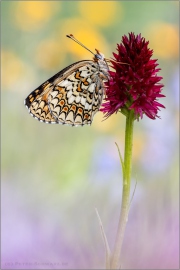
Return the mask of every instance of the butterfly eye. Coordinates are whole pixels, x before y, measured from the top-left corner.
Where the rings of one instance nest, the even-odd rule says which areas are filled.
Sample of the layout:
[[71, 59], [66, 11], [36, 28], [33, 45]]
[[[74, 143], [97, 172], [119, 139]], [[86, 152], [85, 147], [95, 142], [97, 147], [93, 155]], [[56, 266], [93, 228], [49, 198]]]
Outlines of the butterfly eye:
[[97, 59], [102, 60], [103, 58], [104, 57], [100, 54], [96, 54], [95, 57]]

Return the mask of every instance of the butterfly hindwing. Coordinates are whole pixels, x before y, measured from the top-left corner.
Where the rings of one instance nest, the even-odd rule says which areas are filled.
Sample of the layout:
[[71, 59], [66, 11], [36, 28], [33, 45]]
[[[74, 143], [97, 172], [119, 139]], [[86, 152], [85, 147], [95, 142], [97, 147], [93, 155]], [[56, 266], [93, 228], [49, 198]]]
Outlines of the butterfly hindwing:
[[86, 124], [91, 124], [95, 114], [99, 109], [102, 102], [104, 91], [104, 82], [107, 78], [101, 70], [98, 62], [88, 60], [84, 60], [73, 64], [67, 67], [52, 77], [36, 89], [26, 98], [25, 103], [31, 115], [40, 121], [48, 123], [68, 124], [74, 126], [82, 126]]
[[[49, 94], [49, 104], [51, 112], [58, 121], [64, 124], [68, 124], [78, 126], [78, 125], [91, 124], [94, 114], [98, 110], [100, 105], [102, 101], [102, 98], [98, 99], [98, 88], [99, 82], [98, 78], [95, 74], [97, 68], [93, 61], [78, 64], [73, 72], [72, 72], [65, 78], [59, 82]], [[103, 94], [101, 92], [101, 97]]]

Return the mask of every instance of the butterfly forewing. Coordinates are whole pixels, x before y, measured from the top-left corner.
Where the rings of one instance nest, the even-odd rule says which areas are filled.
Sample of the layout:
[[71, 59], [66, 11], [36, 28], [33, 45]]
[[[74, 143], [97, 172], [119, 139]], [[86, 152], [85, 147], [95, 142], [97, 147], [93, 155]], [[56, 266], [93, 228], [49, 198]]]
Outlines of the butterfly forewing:
[[108, 77], [107, 72], [108, 69], [105, 61], [101, 61], [103, 65], [101, 69], [99, 62], [89, 60], [85, 60], [76, 63], [66, 68], [55, 75], [31, 93], [25, 100], [25, 104], [28, 108], [30, 113], [37, 119], [43, 122], [50, 123], [68, 124], [74, 126], [82, 126], [86, 124], [91, 124], [95, 114], [99, 109], [102, 102], [104, 91], [104, 81], [107, 81]]

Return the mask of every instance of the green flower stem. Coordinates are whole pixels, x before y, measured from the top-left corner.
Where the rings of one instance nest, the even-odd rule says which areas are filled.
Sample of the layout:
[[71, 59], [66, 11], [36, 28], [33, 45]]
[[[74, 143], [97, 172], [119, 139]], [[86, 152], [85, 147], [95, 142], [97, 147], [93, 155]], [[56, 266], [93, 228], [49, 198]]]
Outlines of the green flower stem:
[[130, 201], [130, 193], [131, 175], [132, 153], [133, 131], [134, 115], [134, 111], [130, 110], [127, 115], [126, 118], [126, 122], [125, 141], [124, 160], [122, 168], [123, 174], [123, 183], [122, 200], [120, 216], [115, 244], [115, 245], [111, 260], [111, 269], [120, 269], [120, 262], [121, 250], [125, 231], [127, 220], [128, 222], [128, 217]]

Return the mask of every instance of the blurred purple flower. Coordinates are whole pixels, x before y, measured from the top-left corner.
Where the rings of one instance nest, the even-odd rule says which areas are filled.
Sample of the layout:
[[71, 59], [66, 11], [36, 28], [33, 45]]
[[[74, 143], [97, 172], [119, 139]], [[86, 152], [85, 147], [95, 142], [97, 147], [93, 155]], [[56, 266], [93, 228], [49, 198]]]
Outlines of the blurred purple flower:
[[133, 109], [135, 114], [135, 118], [143, 117], [143, 114], [146, 114], [149, 118], [154, 119], [158, 117], [158, 113], [159, 107], [166, 108], [156, 100], [160, 98], [165, 96], [161, 94], [163, 84], [158, 83], [161, 81], [162, 77], [156, 75], [161, 68], [157, 68], [157, 59], [152, 61], [151, 57], [153, 54], [153, 50], [150, 50], [148, 47], [149, 42], [142, 38], [140, 34], [136, 36], [132, 33], [130, 33], [128, 38], [125, 34], [122, 38], [122, 43], [117, 45], [118, 54], [113, 53], [114, 59], [111, 60], [111, 64], [115, 71], [109, 71], [110, 75], [110, 80], [106, 83], [107, 88], [106, 93], [105, 103], [103, 103], [101, 110], [105, 115], [107, 117], [120, 110], [124, 113], [128, 110]]

